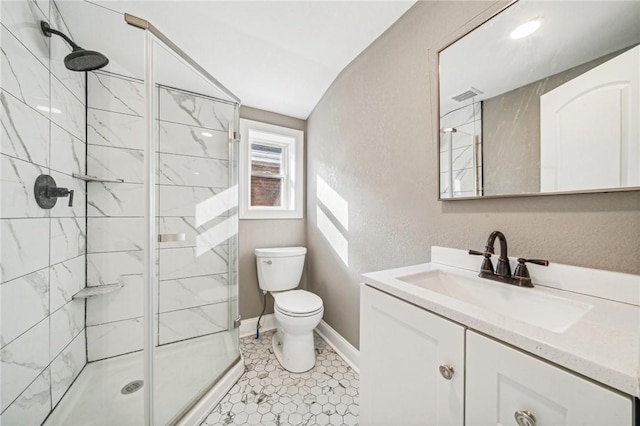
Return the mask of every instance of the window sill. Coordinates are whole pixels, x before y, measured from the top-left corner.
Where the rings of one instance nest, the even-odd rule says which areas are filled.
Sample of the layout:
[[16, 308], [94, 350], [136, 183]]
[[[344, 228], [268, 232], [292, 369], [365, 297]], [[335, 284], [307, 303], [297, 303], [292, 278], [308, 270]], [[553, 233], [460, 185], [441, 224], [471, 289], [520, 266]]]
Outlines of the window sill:
[[240, 215], [240, 220], [252, 220], [295, 219], [304, 219], [304, 216], [302, 212], [292, 211], [250, 211], [246, 212], [242, 212]]

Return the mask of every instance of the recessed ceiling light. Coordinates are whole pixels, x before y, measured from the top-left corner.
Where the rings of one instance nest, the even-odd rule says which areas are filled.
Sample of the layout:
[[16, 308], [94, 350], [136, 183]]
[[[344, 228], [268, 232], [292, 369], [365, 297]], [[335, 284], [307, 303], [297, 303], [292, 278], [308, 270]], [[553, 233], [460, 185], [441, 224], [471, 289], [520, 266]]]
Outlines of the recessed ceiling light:
[[541, 19], [536, 18], [521, 25], [517, 27], [509, 34], [512, 39], [520, 39], [528, 36], [532, 34], [537, 30], [538, 30], [541, 25]]
[[62, 112], [60, 109], [54, 108], [50, 108], [46, 106], [38, 105], [35, 108], [43, 112], [50, 113], [58, 114], [62, 114]]
[[201, 135], [205, 137], [211, 137], [214, 135], [208, 132], [202, 132]]

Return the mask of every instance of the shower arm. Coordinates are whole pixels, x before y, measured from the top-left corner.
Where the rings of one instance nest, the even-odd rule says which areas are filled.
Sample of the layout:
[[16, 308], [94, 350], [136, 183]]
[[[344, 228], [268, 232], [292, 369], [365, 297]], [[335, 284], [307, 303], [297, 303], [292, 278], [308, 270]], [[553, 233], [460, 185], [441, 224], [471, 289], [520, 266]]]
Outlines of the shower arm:
[[71, 46], [73, 50], [82, 49], [65, 34], [57, 30], [51, 28], [49, 24], [45, 21], [41, 21], [41, 30], [45, 36], [50, 38], [51, 34], [55, 34], [61, 37]]

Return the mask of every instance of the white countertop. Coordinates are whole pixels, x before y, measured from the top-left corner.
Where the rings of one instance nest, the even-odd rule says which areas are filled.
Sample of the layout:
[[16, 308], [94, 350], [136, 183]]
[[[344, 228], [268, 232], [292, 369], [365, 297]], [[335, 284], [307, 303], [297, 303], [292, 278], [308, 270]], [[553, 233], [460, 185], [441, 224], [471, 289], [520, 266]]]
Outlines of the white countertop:
[[[582, 318], [563, 332], [555, 332], [496, 313], [457, 299], [395, 278], [437, 269], [477, 277], [477, 272], [436, 263], [428, 263], [364, 274], [363, 279], [366, 284], [437, 314], [514, 346], [627, 394], [640, 398], [640, 307], [631, 303], [624, 303], [539, 285], [531, 289], [517, 288], [518, 291], [539, 292], [589, 304], [593, 306]], [[497, 286], [509, 285], [486, 280]], [[479, 265], [480, 260], [475, 258]]]

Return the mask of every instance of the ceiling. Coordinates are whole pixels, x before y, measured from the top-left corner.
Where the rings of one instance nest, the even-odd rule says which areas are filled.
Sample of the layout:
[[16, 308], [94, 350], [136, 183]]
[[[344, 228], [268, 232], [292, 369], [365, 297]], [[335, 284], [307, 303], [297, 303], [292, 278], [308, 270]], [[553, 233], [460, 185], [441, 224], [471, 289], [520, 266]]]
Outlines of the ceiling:
[[[474, 100], [485, 100], [624, 48], [640, 43], [640, 1], [551, 1], [521, 0], [452, 45], [440, 53], [440, 75], [441, 115], [460, 107], [471, 101], [460, 103], [450, 98], [473, 87], [483, 93]], [[535, 18], [541, 19], [542, 23], [540, 29], [528, 37], [517, 40], [509, 38], [510, 32], [519, 25]]]
[[109, 70], [142, 78], [144, 59], [144, 43], [143, 32], [125, 24], [121, 14], [126, 12], [149, 21], [213, 76], [241, 99], [244, 105], [306, 119], [332, 82], [346, 66], [414, 4], [416, 0], [368, 1], [154, 1], [149, 0], [129, 1], [94, 0], [90, 4], [74, 1], [57, 1], [68, 25], [81, 46], [101, 51], [112, 59]]

